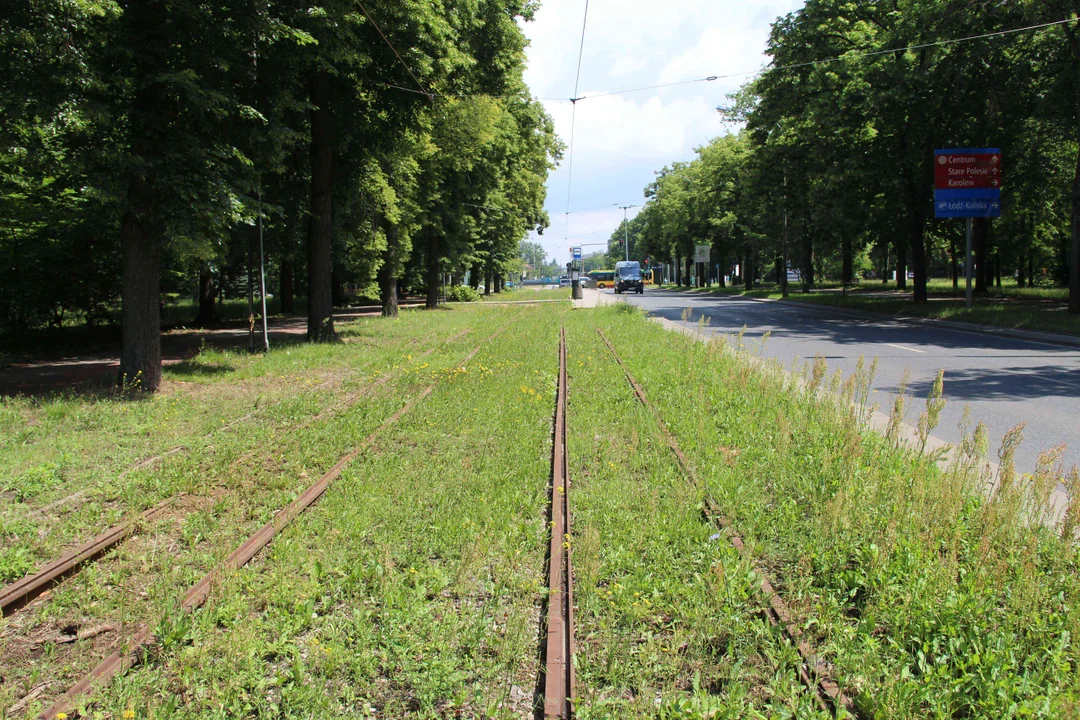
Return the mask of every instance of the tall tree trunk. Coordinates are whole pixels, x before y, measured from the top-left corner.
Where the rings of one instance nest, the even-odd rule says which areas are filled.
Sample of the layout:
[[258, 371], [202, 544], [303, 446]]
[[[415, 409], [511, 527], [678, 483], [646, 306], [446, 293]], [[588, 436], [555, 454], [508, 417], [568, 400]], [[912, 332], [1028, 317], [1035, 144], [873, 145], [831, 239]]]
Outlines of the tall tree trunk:
[[207, 326], [217, 323], [219, 319], [215, 302], [216, 290], [212, 272], [209, 266], [204, 264], [200, 267], [199, 276], [199, 306], [198, 313], [193, 322], [197, 326]]
[[1029, 241], [1027, 256], [1028, 278], [1028, 288], [1034, 288], [1034, 243]]
[[440, 296], [440, 279], [439, 234], [434, 230], [429, 230], [426, 260], [426, 309], [437, 309]]
[[726, 288], [726, 283], [725, 274], [727, 273], [728, 267], [728, 259], [726, 254], [720, 257], [719, 270], [717, 276], [717, 283], [719, 288]]
[[284, 314], [292, 314], [295, 310], [294, 283], [294, 262], [290, 259], [283, 258], [280, 263], [280, 311]]
[[[152, 172], [137, 166], [128, 175], [126, 204], [120, 231], [122, 262], [122, 347], [119, 372], [120, 382], [127, 387], [135, 387], [148, 392], [155, 392], [161, 383], [160, 310], [160, 265], [157, 226], [153, 217], [155, 192]], [[163, 0], [132, 0], [126, 9], [125, 19], [130, 32], [128, 38], [140, 52], [134, 53], [133, 85], [136, 89], [133, 101], [131, 141], [132, 155], [144, 161], [162, 154], [162, 136], [167, 131], [176, 107], [157, 78], [166, 66], [168, 5]]]
[[333, 319], [331, 239], [332, 232], [331, 189], [333, 149], [331, 135], [331, 123], [329, 77], [327, 71], [319, 70], [309, 78], [308, 89], [312, 108], [310, 112], [311, 134], [311, 194], [309, 228], [307, 242], [308, 260], [307, 306], [308, 313], [307, 336], [310, 341], [327, 341], [335, 338]]
[[903, 290], [907, 288], [907, 269], [908, 237], [905, 235], [899, 235], [895, 242], [895, 257], [894, 268], [896, 275], [896, 285], [897, 289]]
[[684, 283], [686, 287], [692, 287], [693, 281], [693, 257], [688, 255], [685, 260], [685, 268]]
[[850, 238], [846, 233], [841, 241], [842, 249], [842, 287], [847, 288], [853, 281], [853, 252], [852, 243]]
[[332, 270], [331, 275], [331, 293], [332, 305], [335, 307], [344, 307], [348, 301], [346, 296], [344, 283], [341, 280], [339, 274], [336, 270]]
[[[1080, 150], [1078, 150], [1072, 189], [1071, 254], [1069, 260], [1069, 293], [1068, 312], [1072, 314], [1080, 314]], [[1065, 24], [1061, 26], [1066, 34], [1073, 52], [1072, 67], [1072, 79], [1074, 84], [1077, 139], [1080, 143], [1080, 35], [1073, 24]], [[1065, 9], [1070, 3], [1065, 3]], [[1065, 18], [1071, 17], [1066, 13]]]
[[958, 287], [959, 273], [957, 256], [959, 255], [958, 240], [955, 234], [950, 234], [950, 267], [953, 289], [957, 291]]
[[377, 278], [379, 286], [383, 317], [398, 318], [398, 232], [395, 224], [387, 222], [385, 226], [387, 241], [386, 249], [382, 253], [382, 264], [378, 272]]
[[743, 273], [743, 283], [746, 291], [751, 291], [753, 288], [754, 271], [753, 252], [748, 242], [744, 247], [744, 259], [742, 271]]
[[987, 281], [988, 275], [988, 253], [987, 249], [988, 223], [987, 219], [979, 217], [973, 219], [973, 245], [975, 258], [974, 263], [974, 293], [984, 294], [988, 292]]
[[469, 273], [469, 285], [474, 290], [479, 290], [480, 283], [483, 272], [483, 265], [476, 261], [471, 267]]
[[802, 274], [802, 291], [807, 294], [814, 285], [813, 250], [813, 239], [810, 233], [804, 228], [802, 234], [800, 267]]
[[[1080, 314], [1080, 151], [1078, 151], [1077, 161], [1072, 188], [1072, 221], [1071, 256], [1069, 260], [1069, 298], [1068, 311], [1072, 314]], [[1077, 100], [1078, 124], [1080, 124], [1080, 78], [1080, 60], [1072, 64], [1076, 70], [1074, 74], [1074, 82], [1076, 86]]]
[[129, 178], [127, 206], [121, 226], [122, 272], [122, 349], [119, 374], [122, 386], [150, 392], [156, 391], [160, 385], [162, 373], [161, 363], [160, 324], [159, 250], [150, 219], [152, 211], [152, 184], [135, 173]]
[[501, 275], [496, 273], [493, 278], [494, 282], [494, 291], [496, 294], [501, 293], [502, 289], [502, 279]]

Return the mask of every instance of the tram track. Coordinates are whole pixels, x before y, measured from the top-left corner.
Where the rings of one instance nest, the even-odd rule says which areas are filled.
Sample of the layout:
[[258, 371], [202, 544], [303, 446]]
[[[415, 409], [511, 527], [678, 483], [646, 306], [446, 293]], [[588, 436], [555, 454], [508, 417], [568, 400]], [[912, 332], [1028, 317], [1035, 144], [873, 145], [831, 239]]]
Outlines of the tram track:
[[[272, 541], [274, 537], [320, 498], [350, 463], [372, 446], [376, 439], [434, 391], [440, 381], [435, 380], [411, 398], [349, 452], [344, 455], [314, 483], [309, 486], [265, 524], [253, 533], [231, 553], [186, 591], [179, 604], [183, 612], [190, 613], [202, 606], [225, 574], [243, 567]], [[142, 661], [158, 643], [148, 624], [141, 624], [131, 636], [113, 645], [113, 651], [61, 697], [37, 717], [47, 719], [76, 716], [78, 707], [96, 690], [105, 686], [114, 678], [123, 674]], [[456, 366], [464, 366], [486, 346], [509, 328], [509, 324], [499, 329], [472, 349]], [[464, 337], [465, 331], [454, 337]]]
[[[98, 560], [156, 518], [187, 493], [167, 498], [129, 520], [116, 524], [85, 543], [42, 566], [38, 570], [0, 588], [0, 617], [8, 617], [68, 578], [76, 574], [87, 564]], [[331, 403], [317, 414], [287, 425], [276, 432], [296, 432], [345, 411], [398, 376], [402, 370], [396, 369], [363, 386], [340, 401]], [[168, 456], [189, 450], [189, 446], [178, 446], [162, 454], [145, 459], [120, 474], [120, 480], [135, 468], [147, 467]], [[471, 328], [466, 328], [454, 336], [433, 346], [415, 358], [420, 360], [432, 354], [442, 346], [459, 340], [471, 332]], [[225, 431], [253, 417], [254, 413], [249, 413], [223, 427], [212, 430], [206, 437]], [[254, 456], [257, 452], [253, 449], [234, 462], [232, 468]]]
[[548, 571], [548, 592], [543, 695], [543, 717], [547, 720], [569, 720], [573, 715], [573, 702], [575, 687], [573, 657], [575, 649], [573, 607], [573, 577], [571, 559], [571, 532], [569, 502], [570, 483], [568, 478], [566, 409], [567, 381], [567, 360], [565, 327], [560, 330], [559, 355], [559, 369], [553, 434], [550, 540]]
[[801, 661], [798, 670], [799, 679], [813, 695], [819, 708], [838, 717], [843, 715], [858, 716], [852, 699], [845, 694], [793, 618], [789, 609], [730, 521], [724, 514], [694, 466], [681, 449], [676, 438], [653, 403], [648, 398], [643, 388], [600, 327], [596, 331], [613, 358], [622, 370], [637, 399], [652, 417], [682, 472], [699, 488], [703, 491], [707, 514], [731, 544], [761, 578], [759, 590], [769, 604], [762, 612], [769, 624], [780, 629], [798, 652]]

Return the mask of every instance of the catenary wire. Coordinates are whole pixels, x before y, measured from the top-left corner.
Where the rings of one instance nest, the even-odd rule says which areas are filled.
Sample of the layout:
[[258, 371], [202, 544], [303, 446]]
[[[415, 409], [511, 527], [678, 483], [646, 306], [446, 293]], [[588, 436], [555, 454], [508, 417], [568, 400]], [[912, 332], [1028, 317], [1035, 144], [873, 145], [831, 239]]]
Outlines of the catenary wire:
[[576, 120], [576, 99], [579, 86], [588, 9], [588, 0], [586, 0], [583, 17], [581, 37], [579, 47], [579, 54], [576, 73], [574, 96], [571, 100], [572, 108], [570, 138], [568, 149], [568, 160], [567, 164], [568, 170], [566, 214], [565, 218], [566, 226], [566, 231], [568, 235], [569, 211], [572, 189], [572, 178], [574, 143], [574, 132]]
[[768, 67], [756, 70], [717, 75], [662, 84], [624, 89], [574, 98], [573, 102], [577, 101], [696, 83], [709, 82], [720, 79], [728, 79], [758, 74], [763, 71], [777, 71], [829, 64], [845, 60], [871, 57], [975, 41], [989, 39], [1078, 22], [1080, 17], [1061, 20], [960, 38], [947, 39], [938, 41], [876, 51], [850, 51], [842, 55], [804, 62]]
[[361, 0], [356, 0], [356, 2], [364, 14], [376, 29], [378, 33], [390, 48], [409, 75], [420, 89], [421, 94], [427, 96], [429, 100], [433, 99], [434, 95], [424, 87], [424, 86], [417, 78], [407, 64], [387, 37], [383, 32], [378, 24], [371, 16], [366, 9]]

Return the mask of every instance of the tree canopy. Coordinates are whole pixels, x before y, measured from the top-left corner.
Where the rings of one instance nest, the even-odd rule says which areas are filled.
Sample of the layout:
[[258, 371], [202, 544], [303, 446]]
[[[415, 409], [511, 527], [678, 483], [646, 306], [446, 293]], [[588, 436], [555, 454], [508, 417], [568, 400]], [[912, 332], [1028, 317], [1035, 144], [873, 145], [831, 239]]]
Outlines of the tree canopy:
[[436, 5], [418, 0], [167, 0], [13, 0], [0, 6], [0, 138], [0, 202], [5, 227], [0, 232], [0, 330], [11, 333], [52, 325], [122, 321], [122, 381], [153, 391], [160, 380], [160, 319], [163, 297], [191, 297], [199, 300], [198, 322], [216, 322], [219, 298], [242, 285], [258, 219], [262, 219], [272, 284], [283, 311], [292, 311], [297, 295], [306, 301], [310, 339], [333, 339], [333, 307], [355, 293], [379, 293], [386, 314], [396, 314], [399, 284], [435, 303], [443, 276], [461, 281], [469, 271], [497, 280], [519, 267], [518, 242], [548, 224], [543, 208], [546, 176], [562, 155], [552, 122], [523, 82], [525, 38], [518, 23], [530, 20], [536, 6], [527, 0], [447, 0]]
[[995, 221], [976, 220], [976, 288], [981, 290], [1003, 272], [1015, 275], [1021, 285], [1050, 284], [1070, 286], [1070, 311], [1080, 312], [1080, 53], [1076, 22], [1063, 22], [1021, 32], [1011, 30], [1078, 18], [1075, 5], [1063, 0], [974, 5], [964, 0], [889, 0], [861, 4], [846, 0], [809, 0], [803, 9], [780, 18], [772, 25], [768, 49], [773, 61], [760, 75], [744, 86], [721, 111], [742, 129], [699, 148], [694, 161], [666, 166], [645, 190], [649, 202], [636, 220], [643, 242], [631, 250], [687, 266], [681, 277], [688, 283], [694, 244], [711, 244], [713, 262], [748, 285], [770, 274], [784, 286], [789, 270], [798, 270], [806, 289], [823, 273], [848, 284], [858, 275], [895, 276], [899, 287], [906, 287], [910, 267], [915, 301], [925, 301], [927, 278], [956, 272], [963, 223], [933, 219], [933, 152], [935, 148], [1001, 147], [1004, 156], [1003, 217]]

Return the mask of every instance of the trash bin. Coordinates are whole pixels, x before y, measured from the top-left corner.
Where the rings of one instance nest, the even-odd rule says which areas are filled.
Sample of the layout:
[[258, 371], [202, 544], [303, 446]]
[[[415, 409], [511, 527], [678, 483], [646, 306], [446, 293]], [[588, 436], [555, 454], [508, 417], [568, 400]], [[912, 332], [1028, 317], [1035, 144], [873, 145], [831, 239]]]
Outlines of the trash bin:
[[576, 300], [583, 299], [583, 292], [582, 283], [580, 279], [575, 279], [572, 284], [572, 298]]

